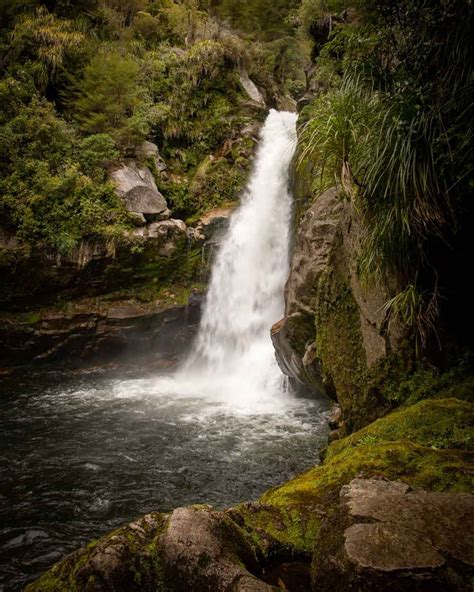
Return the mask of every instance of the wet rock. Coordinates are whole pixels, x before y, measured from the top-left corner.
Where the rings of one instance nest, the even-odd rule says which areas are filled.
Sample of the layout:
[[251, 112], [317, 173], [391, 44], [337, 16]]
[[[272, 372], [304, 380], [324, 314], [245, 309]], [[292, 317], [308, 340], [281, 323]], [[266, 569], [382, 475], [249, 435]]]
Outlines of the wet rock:
[[109, 301], [105, 299], [88, 298], [72, 303], [62, 309], [43, 309], [30, 314], [6, 314], [0, 317], [0, 339], [2, 346], [0, 353], [0, 365], [9, 366], [56, 364], [76, 367], [112, 361], [149, 360], [159, 361], [165, 366], [183, 356], [197, 329], [200, 316], [200, 300], [195, 293], [190, 305], [175, 305], [159, 301], [144, 303], [132, 299]]
[[342, 205], [338, 199], [336, 189], [330, 189], [320, 196], [313, 207], [308, 211], [300, 227], [292, 259], [290, 273], [285, 292], [286, 304], [286, 316], [273, 326], [271, 333], [280, 367], [284, 373], [320, 391], [323, 387], [323, 375], [314, 345], [316, 338], [315, 318], [316, 314], [314, 300], [315, 290], [321, 276], [329, 271], [331, 251], [337, 238], [338, 227]]
[[291, 262], [290, 272], [285, 291], [285, 317], [272, 327], [272, 338], [282, 372], [317, 391], [322, 389], [329, 397], [337, 399], [348, 422], [348, 429], [356, 429], [374, 419], [388, 409], [389, 405], [383, 398], [380, 386], [383, 382], [383, 373], [379, 371], [380, 363], [384, 361], [388, 373], [391, 356], [396, 355], [407, 334], [407, 328], [398, 320], [388, 318], [384, 305], [396, 291], [395, 283], [389, 278], [376, 284], [363, 283], [359, 276], [358, 266], [362, 234], [361, 223], [351, 203], [335, 187], [320, 194], [306, 212], [300, 224]]
[[140, 168], [133, 163], [120, 165], [121, 167], [112, 171], [111, 176], [116, 185], [117, 192], [123, 200], [128, 211], [134, 214], [142, 214], [147, 221], [163, 220], [169, 217], [171, 214], [167, 207], [166, 200], [158, 190], [152, 174], [148, 168]]
[[474, 574], [474, 539], [469, 536], [460, 536], [460, 532], [472, 533], [474, 525], [474, 496], [469, 494], [425, 492], [421, 490], [411, 491], [408, 485], [399, 481], [392, 482], [380, 479], [356, 479], [341, 489], [339, 509], [324, 523], [317, 537], [312, 569], [312, 586], [316, 590], [379, 592], [467, 592], [471, 590], [470, 579]]
[[275, 349], [276, 357], [281, 370], [286, 375], [297, 380], [302, 385], [310, 386], [316, 393], [324, 393], [323, 378], [320, 365], [313, 342], [314, 336], [314, 319], [300, 312], [296, 312], [285, 317], [273, 325], [271, 329], [271, 338]]
[[49, 539], [49, 535], [46, 531], [38, 529], [31, 529], [17, 536], [10, 540], [5, 544], [5, 548], [13, 548], [27, 545], [31, 545], [36, 543], [41, 540]]
[[19, 248], [10, 256], [15, 259], [15, 265], [8, 261], [3, 267], [0, 259], [0, 271], [2, 278], [0, 285], [0, 307], [4, 310], [22, 310], [49, 304], [60, 298], [63, 302], [80, 297], [107, 293], [149, 279], [156, 281], [166, 279], [168, 284], [175, 276], [190, 278], [196, 277], [200, 261], [194, 257], [193, 244], [189, 240], [185, 222], [171, 219], [147, 224], [126, 232], [123, 236], [112, 240], [100, 239], [82, 241], [77, 247], [63, 255], [41, 245], [26, 253]]
[[201, 257], [204, 270], [210, 271], [213, 260], [218, 248], [225, 236], [230, 222], [230, 218], [236, 206], [232, 206], [222, 207], [214, 209], [206, 213], [199, 219], [194, 227], [188, 229], [191, 240], [202, 245]]
[[205, 240], [215, 243], [219, 243], [228, 227], [231, 215], [235, 209], [235, 206], [228, 206], [214, 209], [204, 214], [198, 221], [194, 229], [204, 236]]

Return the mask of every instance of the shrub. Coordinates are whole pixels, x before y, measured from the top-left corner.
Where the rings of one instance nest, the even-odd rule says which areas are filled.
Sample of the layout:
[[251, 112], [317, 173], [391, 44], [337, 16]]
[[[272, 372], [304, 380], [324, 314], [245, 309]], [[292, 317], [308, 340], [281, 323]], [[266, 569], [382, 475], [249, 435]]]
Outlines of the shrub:
[[145, 89], [139, 84], [140, 66], [136, 59], [128, 55], [123, 55], [116, 51], [98, 53], [85, 68], [83, 78], [76, 82], [76, 98], [72, 101], [73, 113], [83, 132], [95, 134], [105, 133], [111, 135], [119, 145], [125, 148], [144, 139], [148, 131], [148, 126], [146, 114], [147, 100]]
[[0, 195], [0, 218], [3, 224], [15, 228], [19, 238], [27, 243], [44, 242], [62, 252], [69, 250], [75, 246], [81, 238], [89, 236], [107, 236], [124, 228], [127, 223], [127, 214], [112, 185], [105, 182], [105, 173], [99, 168], [115, 158], [116, 153], [112, 139], [107, 136], [92, 136], [79, 141], [72, 127], [56, 115], [50, 103], [43, 99], [34, 98], [29, 105], [20, 108], [15, 116], [0, 128], [0, 157], [1, 162]]

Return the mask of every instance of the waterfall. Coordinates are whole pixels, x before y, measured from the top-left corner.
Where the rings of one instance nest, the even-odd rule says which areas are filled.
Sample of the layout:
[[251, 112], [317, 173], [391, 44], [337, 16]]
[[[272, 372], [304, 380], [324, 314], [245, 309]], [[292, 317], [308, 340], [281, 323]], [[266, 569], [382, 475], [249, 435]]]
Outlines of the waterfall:
[[177, 375], [200, 393], [214, 391], [227, 398], [241, 397], [253, 400], [280, 392], [284, 383], [283, 377], [276, 362], [270, 335], [271, 325], [282, 317], [284, 310], [283, 292], [289, 266], [289, 229], [291, 210], [291, 200], [288, 190], [289, 167], [296, 145], [296, 114], [271, 110], [263, 127], [254, 169], [240, 206], [232, 217], [230, 225], [215, 260], [200, 327], [193, 351]]

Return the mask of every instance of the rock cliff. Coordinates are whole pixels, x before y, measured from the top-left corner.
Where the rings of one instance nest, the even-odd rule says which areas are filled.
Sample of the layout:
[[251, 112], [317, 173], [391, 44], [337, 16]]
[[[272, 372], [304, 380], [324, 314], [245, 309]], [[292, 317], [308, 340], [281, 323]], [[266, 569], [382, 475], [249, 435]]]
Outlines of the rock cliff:
[[362, 229], [357, 215], [349, 200], [333, 187], [317, 197], [302, 218], [295, 241], [290, 272], [285, 291], [285, 317], [272, 327], [272, 339], [275, 346], [277, 358], [284, 373], [301, 383], [326, 394], [340, 403], [348, 429], [356, 428], [382, 414], [388, 407], [383, 395], [383, 377], [387, 375], [393, 357], [399, 355], [407, 333], [402, 324], [388, 318], [383, 306], [394, 290], [394, 281], [389, 279], [376, 283], [363, 283], [358, 272], [358, 260]]

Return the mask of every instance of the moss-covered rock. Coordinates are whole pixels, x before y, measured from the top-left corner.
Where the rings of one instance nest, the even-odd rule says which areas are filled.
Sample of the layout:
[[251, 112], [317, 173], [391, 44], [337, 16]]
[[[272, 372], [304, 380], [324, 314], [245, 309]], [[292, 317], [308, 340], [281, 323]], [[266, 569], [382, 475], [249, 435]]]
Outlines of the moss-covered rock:
[[123, 590], [148, 592], [165, 590], [163, 568], [157, 543], [158, 537], [166, 528], [168, 517], [158, 513], [152, 513], [105, 536], [68, 556], [32, 584], [27, 586], [25, 592], [89, 592], [100, 590]]
[[461, 540], [459, 533], [462, 524], [468, 533], [473, 528], [474, 496], [470, 494], [411, 491], [406, 483], [381, 479], [359, 479], [353, 481], [341, 489], [339, 503], [335, 512], [325, 520], [316, 538], [312, 568], [312, 581], [314, 590], [341, 592], [396, 592], [400, 591], [421, 592], [469, 592], [472, 588], [474, 557], [474, 546], [470, 540]]
[[[285, 318], [274, 328], [272, 336], [282, 371], [313, 388], [322, 384], [328, 395], [335, 395], [342, 409], [347, 432], [361, 427], [387, 411], [394, 403], [384, 394], [384, 385], [396, 369], [398, 379], [413, 368], [413, 354], [405, 326], [387, 318], [384, 306], [392, 288], [389, 279], [377, 286], [363, 284], [357, 269], [357, 255], [360, 249], [361, 231], [357, 214], [350, 203], [335, 187], [319, 195], [304, 216], [298, 230], [285, 294], [286, 300]], [[296, 168], [296, 185], [302, 173]]]
[[332, 509], [341, 487], [360, 475], [365, 477], [382, 476], [388, 479], [401, 479], [414, 487], [435, 491], [470, 492], [474, 486], [473, 469], [473, 413], [468, 403], [457, 399], [431, 399], [396, 411], [365, 428], [329, 446], [323, 463], [281, 486], [268, 491], [261, 497], [259, 505], [243, 506], [238, 508], [245, 516], [246, 523], [260, 532], [271, 534], [273, 540], [284, 546], [290, 546], [295, 552], [311, 554], [316, 533], [324, 516]]

